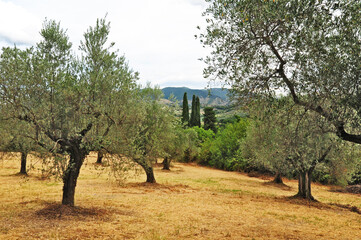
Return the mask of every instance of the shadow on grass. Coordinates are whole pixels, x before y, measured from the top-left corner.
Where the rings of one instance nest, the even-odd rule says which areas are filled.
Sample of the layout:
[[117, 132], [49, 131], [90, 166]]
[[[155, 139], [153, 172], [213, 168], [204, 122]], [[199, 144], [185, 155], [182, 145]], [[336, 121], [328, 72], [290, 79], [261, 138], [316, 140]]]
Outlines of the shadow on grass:
[[113, 219], [114, 215], [118, 215], [131, 216], [135, 214], [134, 212], [128, 209], [127, 210], [123, 210], [116, 208], [109, 208], [91, 207], [71, 206], [63, 205], [57, 202], [51, 202], [39, 200], [35, 200], [31, 201], [27, 201], [20, 204], [26, 204], [35, 202], [38, 204], [45, 205], [42, 209], [35, 211], [34, 216], [42, 218], [48, 220], [68, 220], [87, 221], [87, 220], [91, 221], [95, 220], [100, 221], [110, 221]]
[[143, 182], [139, 183], [128, 183], [122, 186], [125, 188], [133, 188], [138, 189], [145, 190], [145, 192], [161, 190], [162, 191], [167, 190], [165, 191], [174, 192], [182, 192], [187, 189], [189, 190], [193, 189], [189, 186], [184, 184], [176, 184], [172, 185], [166, 184], [152, 183]]
[[17, 177], [26, 178], [31, 177], [31, 175], [18, 172], [16, 173], [8, 174], [0, 175], [3, 177]]
[[350, 205], [350, 204], [327, 203], [322, 203], [315, 199], [313, 200], [304, 199], [296, 195], [296, 196], [277, 198], [281, 201], [287, 202], [292, 204], [305, 206], [315, 208], [322, 210], [338, 210], [336, 211], [343, 210], [347, 210], [361, 215], [361, 211], [358, 207]]
[[287, 191], [291, 191], [292, 189], [293, 188], [283, 183], [276, 183], [273, 181], [267, 181], [269, 182], [264, 182], [263, 185], [268, 186], [274, 187], [280, 189]]
[[24, 179], [33, 179], [41, 181], [47, 180], [51, 180], [55, 178], [49, 175], [45, 175], [39, 174], [33, 172], [23, 173], [18, 172], [16, 173], [4, 175], [1, 175], [1, 177], [18, 177]]
[[169, 170], [165, 169], [163, 169], [163, 164], [161, 163], [156, 163], [158, 164], [154, 164], [154, 171], [157, 171], [170, 173], [179, 174], [185, 172], [183, 168], [179, 166], [175, 166], [171, 164], [170, 168]]
[[351, 185], [344, 187], [334, 187], [329, 190], [331, 192], [341, 193], [345, 193], [356, 194], [361, 195], [361, 184], [357, 185]]
[[97, 208], [91, 207], [93, 208], [87, 208], [76, 206], [70, 206], [64, 205], [57, 203], [50, 203], [44, 208], [37, 211], [36, 210], [36, 215], [47, 218], [47, 219], [56, 218], [61, 218], [62, 216], [66, 216], [87, 217], [101, 217], [109, 214], [107, 210], [105, 209]]

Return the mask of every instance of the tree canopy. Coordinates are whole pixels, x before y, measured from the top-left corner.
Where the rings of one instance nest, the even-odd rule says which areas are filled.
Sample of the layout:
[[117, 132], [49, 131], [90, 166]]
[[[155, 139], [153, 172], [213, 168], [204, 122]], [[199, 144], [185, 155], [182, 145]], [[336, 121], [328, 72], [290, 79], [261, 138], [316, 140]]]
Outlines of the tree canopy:
[[54, 21], [45, 21], [41, 33], [42, 40], [35, 47], [22, 50], [15, 47], [3, 48], [0, 58], [0, 89], [2, 117], [25, 124], [24, 129], [32, 128], [36, 135], [29, 134], [24, 130], [23, 135], [45, 149], [54, 156], [54, 163], [59, 165], [64, 185], [62, 203], [68, 205], [74, 205], [74, 196], [77, 179], [84, 160], [91, 150], [98, 150], [108, 140], [110, 130], [113, 125], [120, 123], [126, 114], [127, 102], [131, 92], [136, 87], [137, 74], [127, 67], [124, 56], [118, 56], [117, 51], [112, 51], [113, 43], [106, 47], [110, 26], [105, 19], [97, 20], [95, 27], [90, 27], [84, 35], [84, 41], [80, 44], [81, 58], [77, 59], [71, 49], [71, 44], [65, 31]]
[[248, 0], [235, 1], [229, 0], [206, 0], [210, 7], [204, 12], [208, 25], [204, 33], [200, 35], [201, 42], [206, 46], [212, 48], [211, 55], [204, 60], [209, 65], [205, 70], [205, 76], [211, 79], [219, 80], [232, 85], [234, 91], [247, 100], [257, 97], [274, 97], [279, 94], [289, 94], [295, 103], [320, 115], [328, 121], [333, 127], [333, 131], [344, 140], [361, 144], [361, 64], [361, 5], [360, 1], [334, 0], [329, 1], [319, 0], [292, 0], [288, 1]]
[[205, 107], [204, 110], [204, 119], [203, 117], [204, 125], [204, 129], [206, 130], [210, 129], [214, 132], [216, 133], [217, 132], [216, 123], [217, 119], [216, 118], [215, 112], [213, 108], [214, 107]]

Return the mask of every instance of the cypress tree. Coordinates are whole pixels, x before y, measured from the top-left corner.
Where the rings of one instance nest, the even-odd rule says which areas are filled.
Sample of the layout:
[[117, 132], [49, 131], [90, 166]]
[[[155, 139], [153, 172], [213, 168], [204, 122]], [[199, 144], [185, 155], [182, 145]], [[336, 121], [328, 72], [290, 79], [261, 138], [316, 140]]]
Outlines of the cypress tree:
[[184, 93], [183, 102], [182, 117], [181, 121], [182, 119], [182, 124], [190, 125], [189, 124], [189, 108], [188, 103], [187, 92]]
[[195, 119], [196, 115], [195, 117], [196, 113], [196, 99], [195, 95], [193, 95], [192, 102], [192, 107], [190, 120], [189, 122], [189, 126], [192, 127], [196, 125]]
[[200, 109], [200, 100], [198, 96], [196, 98], [195, 110], [196, 108], [195, 117], [195, 126], [201, 127]]
[[216, 133], [217, 129], [215, 125], [216, 123], [216, 118], [214, 109], [211, 107], [205, 107], [204, 110], [204, 129], [206, 130], [210, 129], [214, 132]]

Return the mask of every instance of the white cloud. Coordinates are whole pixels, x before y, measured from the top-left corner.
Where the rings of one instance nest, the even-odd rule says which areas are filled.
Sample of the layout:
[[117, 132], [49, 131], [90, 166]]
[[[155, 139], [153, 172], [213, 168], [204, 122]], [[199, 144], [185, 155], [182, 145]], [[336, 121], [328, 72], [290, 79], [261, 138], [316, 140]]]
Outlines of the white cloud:
[[207, 2], [206, 4], [205, 0], [186, 0], [193, 5], [200, 6], [203, 8], [205, 8], [207, 6]]
[[[138, 0], [134, 1], [98, 0], [76, 0], [51, 1], [41, 0], [14, 0], [7, 2], [0, 0], [0, 42], [3, 35], [3, 40], [33, 44], [37, 41], [42, 22], [46, 17], [61, 22], [61, 26], [66, 30], [76, 49], [86, 29], [90, 26], [95, 24], [96, 19], [104, 17], [108, 13], [107, 19], [111, 22], [110, 40], [116, 43], [115, 47], [119, 49], [120, 53], [124, 53], [131, 67], [140, 73], [142, 83], [149, 81], [162, 87], [169, 85], [175, 86], [181, 84], [190, 87], [195, 86], [199, 87], [206, 86], [207, 80], [203, 79], [202, 73], [204, 65], [198, 59], [205, 56], [205, 52], [198, 40], [195, 40], [194, 35], [199, 33], [196, 27], [205, 23], [201, 15], [205, 5], [204, 0]], [[8, 13], [7, 17], [3, 17], [1, 12]], [[6, 29], [3, 23], [9, 23]], [[13, 21], [4, 20], [9, 18]]]
[[0, 0], [0, 41], [8, 43], [6, 44], [12, 45], [12, 43], [30, 45], [34, 44], [38, 38], [35, 33], [39, 31], [41, 26], [41, 22], [39, 18], [28, 11], [26, 9], [11, 2]]

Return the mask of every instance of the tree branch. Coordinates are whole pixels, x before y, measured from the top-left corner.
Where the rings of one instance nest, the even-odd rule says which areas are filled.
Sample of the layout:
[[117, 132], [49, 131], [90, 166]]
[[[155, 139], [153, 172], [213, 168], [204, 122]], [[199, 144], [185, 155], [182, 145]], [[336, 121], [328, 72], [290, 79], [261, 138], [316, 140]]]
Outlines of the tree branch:
[[332, 123], [335, 127], [337, 136], [346, 141], [352, 142], [354, 143], [361, 144], [361, 135], [348, 134], [345, 130], [345, 123], [336, 119], [332, 114], [324, 110], [321, 106], [306, 102], [301, 100], [296, 93], [294, 85], [286, 75], [284, 69], [285, 64], [287, 63], [282, 57], [269, 38], [264, 38], [265, 41], [280, 62], [280, 65], [278, 69], [278, 72], [289, 90], [295, 104], [302, 106], [319, 114]]

